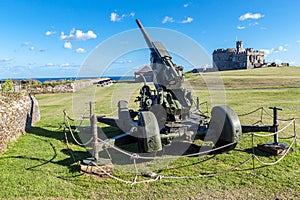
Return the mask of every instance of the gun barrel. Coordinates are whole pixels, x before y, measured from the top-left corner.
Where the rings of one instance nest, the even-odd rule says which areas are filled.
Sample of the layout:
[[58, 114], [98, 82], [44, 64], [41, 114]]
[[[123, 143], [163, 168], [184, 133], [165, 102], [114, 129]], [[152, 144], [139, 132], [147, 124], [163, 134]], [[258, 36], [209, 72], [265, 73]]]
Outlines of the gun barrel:
[[145, 30], [143, 26], [139, 20], [140, 19], [136, 19], [136, 22], [140, 29], [149, 48], [151, 49], [153, 48], [152, 41], [150, 37]]

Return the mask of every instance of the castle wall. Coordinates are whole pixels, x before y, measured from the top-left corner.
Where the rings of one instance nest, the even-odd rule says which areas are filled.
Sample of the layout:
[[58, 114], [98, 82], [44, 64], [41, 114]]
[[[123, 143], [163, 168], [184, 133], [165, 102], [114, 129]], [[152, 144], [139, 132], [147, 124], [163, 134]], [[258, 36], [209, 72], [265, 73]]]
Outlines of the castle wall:
[[253, 48], [248, 48], [245, 50], [242, 45], [242, 41], [237, 41], [236, 46], [236, 48], [220, 49], [214, 51], [213, 54], [213, 66], [214, 68], [218, 68], [219, 71], [227, 70], [248, 69], [259, 67], [261, 67], [264, 63], [264, 52], [262, 51], [254, 51]]
[[247, 50], [249, 49], [246, 50], [247, 54], [247, 67], [248, 69], [260, 67], [264, 64], [264, 52], [262, 51], [253, 51], [253, 49], [251, 49]]

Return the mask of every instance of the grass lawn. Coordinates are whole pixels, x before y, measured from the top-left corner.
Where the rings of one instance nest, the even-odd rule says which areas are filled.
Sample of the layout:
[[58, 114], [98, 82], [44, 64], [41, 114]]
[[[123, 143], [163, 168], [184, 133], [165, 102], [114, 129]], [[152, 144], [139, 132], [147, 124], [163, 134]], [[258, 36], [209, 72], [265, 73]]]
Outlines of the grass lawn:
[[[114, 116], [117, 102], [121, 97], [132, 101], [141, 84], [122, 83], [111, 87], [93, 87], [83, 93], [73, 94], [45, 94], [36, 96], [40, 106], [41, 120], [25, 134], [15, 142], [9, 144], [8, 148], [0, 157], [0, 198], [7, 199], [110, 199], [277, 199], [300, 199], [300, 164], [299, 139], [293, 147], [294, 151], [286, 156], [281, 162], [272, 166], [265, 166], [255, 160], [255, 171], [253, 171], [252, 160], [228, 173], [212, 177], [204, 177], [212, 173], [228, 170], [251, 157], [251, 138], [240, 142], [235, 149], [226, 154], [207, 155], [202, 157], [180, 158], [168, 163], [154, 162], [138, 165], [139, 171], [143, 172], [143, 167], [152, 165], [156, 166], [156, 173], [163, 176], [194, 176], [194, 178], [180, 179], [163, 179], [155, 182], [132, 185], [125, 184], [110, 178], [101, 178], [94, 176], [84, 175], [78, 170], [77, 161], [90, 155], [86, 149], [77, 145], [74, 141], [69, 138], [71, 147], [76, 159], [75, 163], [70, 155], [65, 140], [63, 132], [63, 112], [64, 108], [74, 118], [78, 117], [78, 113], [88, 107], [87, 101], [92, 95], [96, 113]], [[226, 102], [230, 106], [239, 114], [254, 110], [254, 108], [276, 106], [284, 109], [278, 113], [280, 118], [299, 118], [296, 122], [296, 129], [299, 136], [300, 130], [300, 68], [292, 67], [288, 68], [267, 68], [244, 71], [231, 71], [201, 75], [187, 74], [186, 79], [188, 87], [194, 88], [194, 95], [199, 96], [202, 101], [208, 101], [209, 111], [212, 106], [212, 94], [219, 92]], [[130, 181], [134, 179], [134, 169], [132, 164], [115, 164], [115, 176]], [[215, 88], [207, 89], [206, 80], [210, 80], [214, 76], [223, 82], [222, 90]], [[281, 156], [271, 156], [256, 150], [257, 156], [265, 162], [274, 162]], [[246, 118], [241, 118], [242, 123], [258, 120], [259, 113]], [[255, 138], [255, 144], [273, 140], [273, 138]], [[282, 136], [292, 136], [293, 129], [289, 127]], [[72, 102], [76, 105], [79, 111], [73, 111]], [[110, 131], [116, 131], [105, 126], [101, 125], [103, 129]], [[290, 145], [291, 140], [280, 140]], [[137, 180], [148, 179], [140, 175]], [[271, 123], [272, 119], [266, 117], [267, 123]], [[284, 126], [287, 122], [282, 122], [280, 127]], [[138, 107], [132, 103], [131, 107]]]

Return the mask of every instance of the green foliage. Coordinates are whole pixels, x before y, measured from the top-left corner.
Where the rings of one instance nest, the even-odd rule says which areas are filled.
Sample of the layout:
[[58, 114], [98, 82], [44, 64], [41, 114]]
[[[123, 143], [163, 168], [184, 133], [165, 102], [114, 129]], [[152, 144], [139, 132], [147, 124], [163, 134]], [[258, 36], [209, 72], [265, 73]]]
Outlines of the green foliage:
[[5, 92], [13, 92], [14, 84], [12, 80], [10, 79], [6, 79], [4, 83], [0, 86], [2, 86], [2, 91]]

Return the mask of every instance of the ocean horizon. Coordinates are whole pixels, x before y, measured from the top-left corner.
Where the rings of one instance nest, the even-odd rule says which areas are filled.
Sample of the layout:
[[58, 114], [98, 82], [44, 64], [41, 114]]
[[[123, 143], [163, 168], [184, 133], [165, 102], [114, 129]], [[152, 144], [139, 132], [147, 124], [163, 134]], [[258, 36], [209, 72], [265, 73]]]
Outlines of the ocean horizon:
[[[52, 81], [69, 80], [80, 80], [89, 79], [106, 78], [110, 78], [112, 80], [134, 80], [134, 76], [105, 76], [101, 77], [53, 77], [35, 78], [12, 78], [10, 79], [19, 81], [24, 80], [37, 80], [43, 83], [43, 82], [48, 81]], [[4, 81], [8, 78], [0, 78], [0, 81]]]

